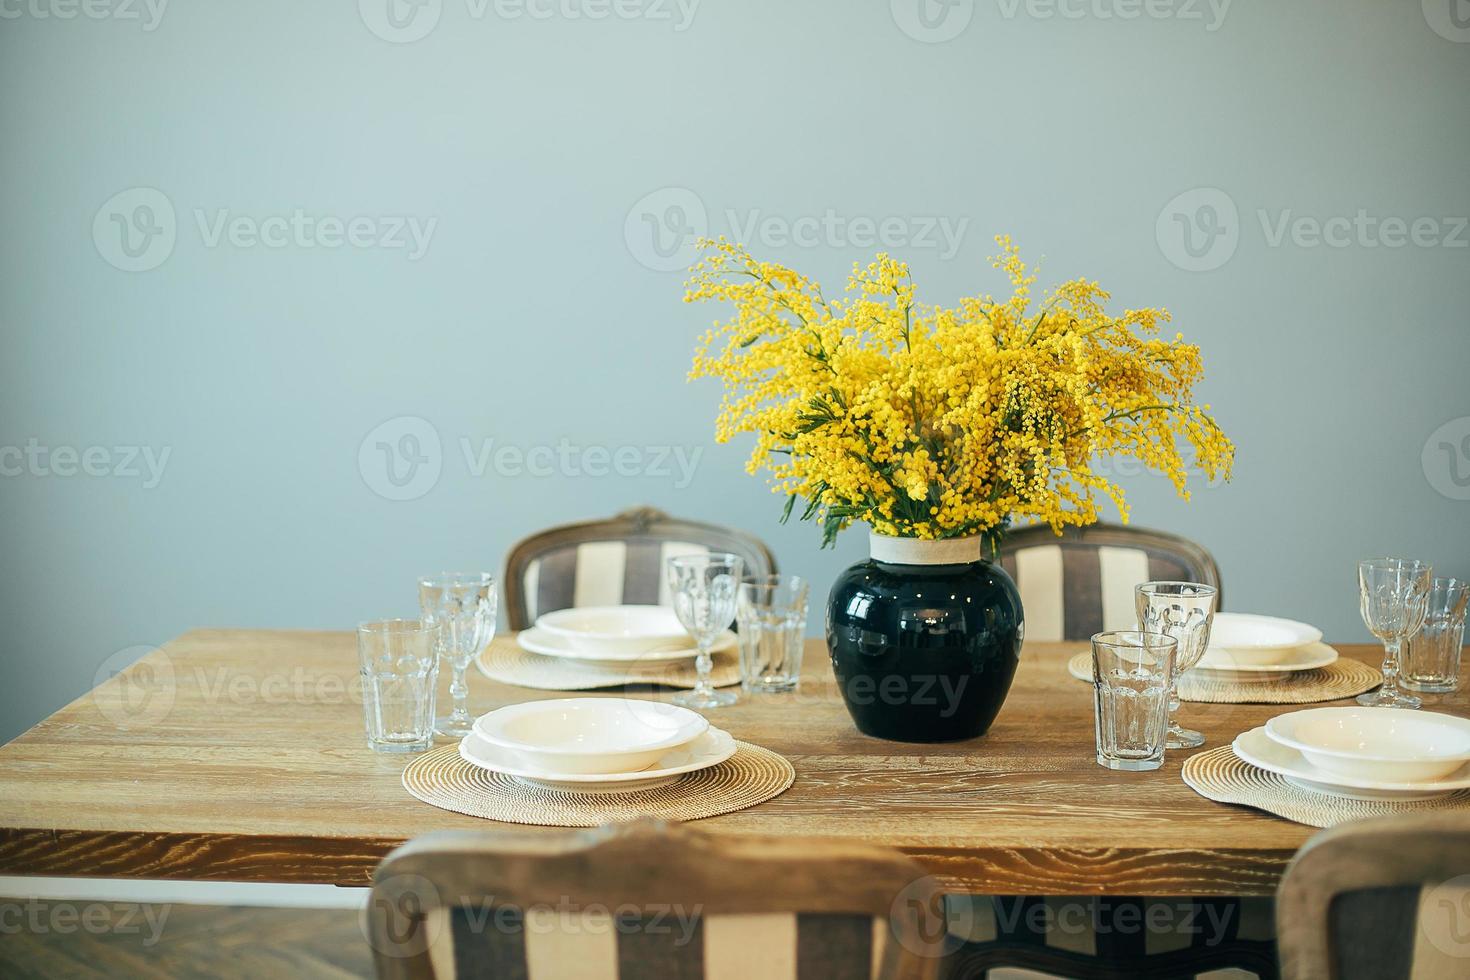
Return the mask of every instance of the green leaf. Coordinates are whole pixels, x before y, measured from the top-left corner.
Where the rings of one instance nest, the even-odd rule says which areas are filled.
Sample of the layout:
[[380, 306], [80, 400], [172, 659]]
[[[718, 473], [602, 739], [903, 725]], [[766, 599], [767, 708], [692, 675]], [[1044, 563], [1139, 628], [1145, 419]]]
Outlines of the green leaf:
[[780, 523], [784, 524], [788, 522], [798, 495], [794, 494], [788, 495], [780, 520]]

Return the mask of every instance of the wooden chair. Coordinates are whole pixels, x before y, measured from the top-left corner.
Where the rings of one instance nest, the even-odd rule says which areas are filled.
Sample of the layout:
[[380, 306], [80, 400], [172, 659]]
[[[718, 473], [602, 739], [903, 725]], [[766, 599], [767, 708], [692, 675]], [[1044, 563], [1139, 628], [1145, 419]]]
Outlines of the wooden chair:
[[757, 837], [716, 837], [682, 826], [648, 821], [556, 835], [521, 832], [440, 832], [415, 840], [391, 853], [378, 868], [365, 916], [379, 980], [456, 980], [460, 978], [705, 978], [934, 980], [945, 941], [942, 899], [922, 868], [896, 851], [868, 845]]
[[611, 519], [566, 525], [542, 531], [520, 541], [510, 550], [503, 589], [511, 630], [527, 629], [540, 614], [565, 608], [629, 603], [669, 605], [669, 591], [662, 572], [665, 557], [723, 551], [744, 557], [748, 575], [775, 574], [776, 561], [771, 551], [759, 538], [733, 528], [678, 519], [652, 508], [643, 507], [626, 511]]
[[1470, 977], [1470, 816], [1461, 811], [1397, 816], [1349, 823], [1317, 834], [1297, 853], [1278, 890], [1277, 923], [1282, 975], [1289, 980], [1363, 980], [1383, 978], [1437, 979]]
[[1009, 533], [1001, 545], [1001, 564], [1017, 583], [1026, 615], [1026, 639], [1042, 641], [1085, 641], [1098, 631], [1135, 628], [1134, 586], [1149, 580], [1179, 580], [1221, 586], [1220, 575], [1215, 559], [1202, 546], [1173, 534], [1119, 525], [1100, 524], [1085, 528], [1067, 528], [1059, 538], [1049, 526], [1030, 526]]

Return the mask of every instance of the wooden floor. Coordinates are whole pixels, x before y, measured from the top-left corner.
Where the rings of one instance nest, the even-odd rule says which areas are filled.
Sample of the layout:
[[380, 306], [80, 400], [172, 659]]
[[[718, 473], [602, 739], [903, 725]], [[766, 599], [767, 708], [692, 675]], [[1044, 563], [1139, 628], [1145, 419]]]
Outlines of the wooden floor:
[[358, 912], [347, 910], [290, 909], [36, 900], [0, 899], [0, 976], [8, 980], [57, 980], [61, 978], [146, 978], [211, 978], [215, 980], [256, 980], [267, 977], [289, 977], [295, 980], [341, 980], [373, 976], [370, 950], [358, 925]]

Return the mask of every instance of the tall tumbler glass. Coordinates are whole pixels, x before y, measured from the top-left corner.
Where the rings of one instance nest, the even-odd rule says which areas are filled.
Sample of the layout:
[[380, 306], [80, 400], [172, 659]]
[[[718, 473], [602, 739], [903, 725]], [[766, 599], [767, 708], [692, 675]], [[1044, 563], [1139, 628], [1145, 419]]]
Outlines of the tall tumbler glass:
[[1428, 693], [1448, 693], [1456, 690], [1458, 685], [1467, 608], [1470, 603], [1470, 582], [1449, 578], [1435, 578], [1432, 583], [1424, 625], [1409, 641], [1401, 673], [1404, 686], [1411, 690]]
[[1135, 591], [1135, 604], [1139, 630], [1147, 632], [1162, 633], [1177, 639], [1177, 649], [1169, 696], [1170, 723], [1167, 748], [1193, 748], [1202, 745], [1206, 739], [1200, 732], [1183, 728], [1177, 720], [1180, 701], [1177, 691], [1179, 677], [1198, 664], [1207, 649], [1217, 600], [1217, 588], [1206, 584], [1172, 581], [1159, 581], [1139, 584]]
[[746, 693], [776, 693], [793, 691], [798, 687], [801, 669], [808, 607], [809, 585], [803, 577], [788, 575], [771, 575], [746, 578], [740, 586], [737, 608], [742, 685]]
[[453, 704], [451, 714], [435, 719], [435, 730], [440, 734], [453, 737], [464, 737], [472, 732], [474, 720], [467, 708], [466, 669], [493, 638], [496, 630], [497, 595], [495, 578], [486, 572], [446, 572], [422, 578], [419, 583], [420, 605], [422, 618], [440, 623], [443, 628], [441, 657], [451, 670], [450, 694]]
[[437, 623], [418, 620], [391, 619], [364, 623], [358, 627], [358, 647], [367, 743], [374, 751], [396, 753], [420, 751], [431, 748], [441, 630]]
[[1097, 764], [1113, 770], [1142, 771], [1158, 769], [1162, 764], [1167, 741], [1169, 696], [1178, 642], [1166, 634], [1135, 631], [1113, 631], [1092, 636], [1096, 749]]

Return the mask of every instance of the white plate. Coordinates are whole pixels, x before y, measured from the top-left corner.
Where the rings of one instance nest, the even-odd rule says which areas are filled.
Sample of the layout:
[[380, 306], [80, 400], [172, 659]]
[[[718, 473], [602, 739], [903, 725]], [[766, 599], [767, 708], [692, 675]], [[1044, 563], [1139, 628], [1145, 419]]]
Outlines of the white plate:
[[607, 657], [686, 648], [691, 640], [672, 608], [654, 605], [604, 606], [573, 607], [546, 613], [537, 617], [535, 626], [544, 633], [555, 635], [573, 647]]
[[1202, 670], [1209, 679], [1242, 682], [1266, 682], [1286, 679], [1295, 673], [1329, 666], [1339, 658], [1337, 651], [1324, 643], [1318, 642], [1282, 652], [1276, 662], [1267, 664], [1241, 661], [1231, 651], [1209, 648], [1193, 670]]
[[1294, 785], [1313, 791], [1355, 799], [1374, 800], [1408, 800], [1432, 798], [1470, 787], [1470, 764], [1442, 779], [1416, 782], [1364, 780], [1327, 773], [1314, 767], [1296, 750], [1272, 740], [1263, 725], [1237, 736], [1232, 746], [1235, 755], [1250, 765], [1281, 775]]
[[602, 774], [643, 771], [668, 752], [693, 742], [710, 726], [702, 714], [668, 702], [616, 697], [568, 697], [509, 704], [475, 719], [473, 731], [482, 740], [498, 747], [523, 766], [561, 773]]
[[1350, 706], [1303, 709], [1272, 718], [1266, 725], [1267, 735], [1274, 741], [1298, 751], [1316, 768], [1342, 778], [1426, 782], [1443, 778], [1470, 764], [1470, 720], [1442, 713], [1385, 707]]
[[[517, 634], [516, 641], [521, 648], [536, 654], [601, 664], [624, 666], [629, 665], [656, 666], [689, 660], [697, 656], [698, 650], [687, 642], [677, 649], [616, 654], [579, 648], [560, 636], [533, 627]], [[736, 641], [735, 634], [727, 629], [712, 647], [712, 651], [722, 651], [732, 646]]]
[[1218, 613], [1213, 616], [1209, 644], [1211, 650], [1229, 651], [1238, 662], [1269, 663], [1278, 660], [1281, 653], [1320, 642], [1323, 634], [1320, 630], [1307, 624], [1275, 617], [1236, 613]]
[[513, 759], [510, 754], [473, 734], [464, 737], [458, 751], [464, 760], [481, 768], [511, 776], [537, 787], [580, 792], [625, 792], [658, 787], [674, 782], [682, 775], [714, 766], [730, 758], [737, 749], [735, 740], [725, 731], [712, 727], [691, 743], [663, 755], [649, 768], [638, 772], [594, 775], [553, 773], [523, 766]]

